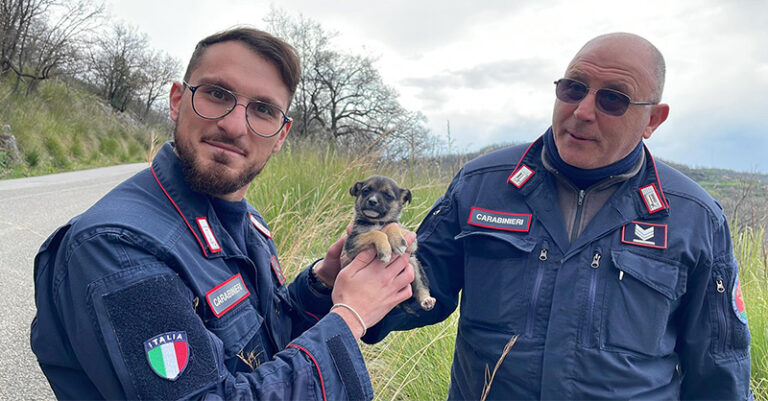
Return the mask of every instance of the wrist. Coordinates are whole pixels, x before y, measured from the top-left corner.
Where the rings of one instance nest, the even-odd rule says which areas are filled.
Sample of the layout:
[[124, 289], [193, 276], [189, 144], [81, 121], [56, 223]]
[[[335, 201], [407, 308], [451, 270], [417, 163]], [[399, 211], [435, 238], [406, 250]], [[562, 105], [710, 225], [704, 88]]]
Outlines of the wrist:
[[321, 277], [318, 276], [315, 268], [318, 264], [322, 264], [323, 259], [319, 259], [312, 264], [308, 269], [308, 273], [307, 275], [310, 288], [318, 293], [322, 295], [330, 295], [333, 288], [333, 284], [329, 285], [324, 282]]
[[345, 304], [338, 303], [333, 305], [329, 313], [335, 313], [341, 317], [345, 322], [353, 335], [358, 340], [366, 334], [367, 328], [361, 316], [357, 312], [357, 311], [350, 306]]
[[332, 289], [335, 281], [335, 275], [331, 276], [330, 272], [325, 267], [325, 259], [321, 259], [313, 265], [310, 272], [317, 280], [319, 284], [328, 289]]

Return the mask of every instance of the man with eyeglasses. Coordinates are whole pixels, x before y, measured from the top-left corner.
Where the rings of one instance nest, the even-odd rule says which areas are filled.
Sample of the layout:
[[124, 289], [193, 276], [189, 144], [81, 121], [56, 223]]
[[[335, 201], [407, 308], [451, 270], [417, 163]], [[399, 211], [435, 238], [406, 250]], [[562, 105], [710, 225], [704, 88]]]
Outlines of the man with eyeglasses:
[[257, 210], [243, 199], [251, 182], [283, 144], [292, 122], [285, 114], [300, 78], [299, 60], [291, 46], [268, 34], [251, 28], [237, 28], [210, 36], [197, 44], [182, 82], [173, 83], [170, 94], [170, 117], [175, 122], [174, 141], [164, 144], [149, 168], [124, 182], [84, 213], [59, 229], [44, 243], [34, 263], [37, 313], [31, 329], [31, 346], [58, 399], [371, 399], [373, 389], [356, 340], [396, 305], [410, 297], [413, 271], [405, 254], [386, 265], [374, 259], [373, 252], [362, 253], [340, 272], [341, 239], [329, 247], [326, 257], [303, 271], [287, 286], [269, 227]]
[[552, 127], [532, 143], [496, 151], [466, 164], [420, 226], [418, 256], [429, 277], [431, 293], [438, 299], [434, 310], [414, 316], [395, 309], [363, 338], [365, 342], [378, 342], [392, 330], [404, 330], [444, 320], [461, 304], [448, 399], [480, 399], [496, 366], [486, 399], [750, 399], [750, 334], [728, 227], [720, 205], [694, 182], [653, 157], [643, 143], [666, 119], [670, 109], [661, 100], [666, 65], [660, 52], [648, 41], [634, 34], [614, 33], [592, 39], [577, 53], [556, 85]]

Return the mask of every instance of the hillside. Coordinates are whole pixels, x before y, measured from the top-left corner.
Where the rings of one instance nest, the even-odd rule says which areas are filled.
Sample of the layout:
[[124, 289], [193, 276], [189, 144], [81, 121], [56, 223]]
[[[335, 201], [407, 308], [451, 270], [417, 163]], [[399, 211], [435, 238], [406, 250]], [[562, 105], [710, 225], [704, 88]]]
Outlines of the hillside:
[[0, 135], [13, 135], [19, 153], [15, 157], [9, 149], [0, 149], [0, 179], [37, 175], [125, 163], [145, 161], [152, 143], [162, 142], [171, 130], [168, 124], [157, 123], [149, 124], [140, 122], [128, 112], [117, 113], [100, 97], [73, 84], [51, 80], [43, 83], [29, 96], [13, 91], [14, 80], [0, 78]]

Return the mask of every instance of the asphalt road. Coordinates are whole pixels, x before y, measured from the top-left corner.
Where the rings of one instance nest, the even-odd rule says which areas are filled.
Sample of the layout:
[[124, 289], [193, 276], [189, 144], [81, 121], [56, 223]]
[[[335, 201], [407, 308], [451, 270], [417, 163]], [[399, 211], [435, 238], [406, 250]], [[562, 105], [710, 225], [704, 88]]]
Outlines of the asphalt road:
[[33, 259], [39, 247], [55, 229], [86, 209], [120, 182], [146, 167], [146, 163], [142, 163], [36, 177], [0, 181], [0, 295], [3, 305], [0, 309], [0, 400], [33, 400], [54, 399], [54, 395], [40, 369], [29, 346], [30, 324], [35, 314], [33, 268]]

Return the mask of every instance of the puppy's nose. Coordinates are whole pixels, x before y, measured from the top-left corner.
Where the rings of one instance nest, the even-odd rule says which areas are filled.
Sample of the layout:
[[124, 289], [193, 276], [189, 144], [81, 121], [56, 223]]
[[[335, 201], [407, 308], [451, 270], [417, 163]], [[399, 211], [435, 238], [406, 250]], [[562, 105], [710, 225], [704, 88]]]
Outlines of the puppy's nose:
[[379, 203], [376, 197], [375, 196], [368, 199], [368, 204], [371, 206], [375, 206]]

